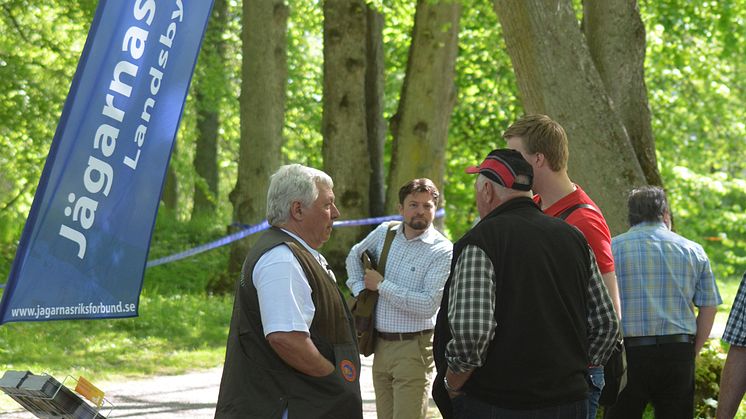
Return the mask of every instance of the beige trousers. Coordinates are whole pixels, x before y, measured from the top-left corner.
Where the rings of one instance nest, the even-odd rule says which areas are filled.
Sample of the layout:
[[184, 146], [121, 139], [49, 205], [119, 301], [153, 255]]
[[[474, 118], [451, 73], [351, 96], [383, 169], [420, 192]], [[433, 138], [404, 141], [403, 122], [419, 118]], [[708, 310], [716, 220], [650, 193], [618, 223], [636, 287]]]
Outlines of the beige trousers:
[[409, 340], [399, 341], [388, 341], [377, 338], [376, 343], [372, 371], [374, 387], [376, 398], [377, 419], [425, 419], [428, 405], [432, 371], [434, 366], [432, 352], [432, 333]]

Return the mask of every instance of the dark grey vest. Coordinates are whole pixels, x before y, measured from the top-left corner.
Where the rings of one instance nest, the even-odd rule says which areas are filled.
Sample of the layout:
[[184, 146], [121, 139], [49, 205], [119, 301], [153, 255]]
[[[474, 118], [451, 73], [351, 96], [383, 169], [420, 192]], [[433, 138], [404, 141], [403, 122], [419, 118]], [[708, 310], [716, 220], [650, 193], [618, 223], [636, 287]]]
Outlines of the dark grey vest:
[[[359, 384], [360, 363], [354, 328], [349, 311], [333, 279], [319, 264], [305, 247], [280, 229], [273, 227], [262, 236], [247, 256], [237, 288], [215, 418], [244, 418], [279, 419], [287, 408], [289, 419], [353, 419], [362, 418], [362, 405]], [[311, 288], [315, 314], [310, 329], [311, 338], [322, 355], [336, 366], [334, 373], [325, 377], [312, 377], [299, 372], [286, 364], [275, 352], [264, 337], [257, 294], [252, 279], [253, 268], [261, 256], [272, 248], [283, 244], [288, 245], [302, 267]]]

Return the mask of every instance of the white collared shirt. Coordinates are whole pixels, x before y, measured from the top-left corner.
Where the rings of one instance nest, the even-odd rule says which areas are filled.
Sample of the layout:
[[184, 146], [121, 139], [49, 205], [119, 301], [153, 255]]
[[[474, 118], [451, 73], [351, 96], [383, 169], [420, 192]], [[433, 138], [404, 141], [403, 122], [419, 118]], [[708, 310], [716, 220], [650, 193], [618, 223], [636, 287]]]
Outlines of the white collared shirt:
[[[404, 234], [403, 224], [400, 223], [390, 249], [383, 282], [379, 286], [380, 297], [376, 309], [376, 329], [385, 332], [414, 332], [433, 328], [437, 311], [440, 305], [444, 286], [449, 274], [452, 255], [452, 243], [432, 226], [419, 236], [408, 240]], [[363, 276], [364, 272], [360, 258], [363, 251], [368, 250], [372, 253], [377, 261], [380, 257], [389, 223], [382, 223], [362, 241], [352, 248], [346, 260], [348, 279], [346, 283], [355, 296], [365, 288]]]
[[[300, 264], [288, 246], [280, 244], [262, 255], [255, 265], [252, 274], [253, 283], [257, 291], [264, 334], [266, 336], [274, 332], [282, 332], [299, 331], [309, 334], [315, 311], [311, 295], [311, 288]], [[328, 272], [333, 275], [327, 267], [326, 259], [297, 235], [287, 230], [281, 229], [303, 245]]]

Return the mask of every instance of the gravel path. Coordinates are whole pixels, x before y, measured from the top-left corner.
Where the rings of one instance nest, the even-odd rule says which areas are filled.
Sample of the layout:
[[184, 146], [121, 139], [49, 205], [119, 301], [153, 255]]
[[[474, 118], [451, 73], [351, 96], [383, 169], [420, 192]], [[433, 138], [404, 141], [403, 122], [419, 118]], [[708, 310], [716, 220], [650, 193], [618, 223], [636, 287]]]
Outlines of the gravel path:
[[[182, 418], [209, 419], [213, 418], [223, 366], [212, 369], [175, 376], [167, 376], [124, 382], [94, 383], [106, 393], [106, 398], [115, 406], [109, 415], [106, 408], [101, 411], [110, 418], [133, 418], [156, 419]], [[364, 419], [376, 419], [375, 400], [371, 373], [372, 357], [362, 358], [361, 389], [363, 403]], [[0, 419], [31, 419], [36, 418], [4, 394], [0, 392], [0, 408], [11, 409], [11, 411], [0, 412]], [[431, 400], [431, 410], [434, 418], [440, 418]]]

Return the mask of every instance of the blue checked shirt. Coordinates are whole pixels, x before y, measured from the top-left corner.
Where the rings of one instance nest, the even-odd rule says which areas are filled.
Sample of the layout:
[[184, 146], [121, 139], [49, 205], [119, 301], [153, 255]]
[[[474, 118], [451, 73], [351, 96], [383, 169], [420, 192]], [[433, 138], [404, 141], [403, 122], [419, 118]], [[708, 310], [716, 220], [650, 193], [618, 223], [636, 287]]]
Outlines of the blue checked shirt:
[[[419, 236], [408, 241], [400, 224], [390, 247], [385, 270], [384, 280], [379, 287], [380, 296], [376, 308], [376, 329], [383, 332], [416, 332], [433, 328], [436, 314], [441, 302], [444, 286], [449, 274], [453, 244], [432, 226]], [[370, 250], [376, 261], [380, 259], [389, 223], [385, 222], [380, 225], [359, 243], [353, 246], [346, 260], [348, 279], [346, 283], [354, 295], [358, 295], [365, 287], [363, 276], [364, 272], [360, 257], [364, 250]]]
[[625, 337], [670, 335], [675, 334], [696, 334], [696, 318], [694, 307], [715, 307], [722, 302], [707, 256], [700, 245], [672, 232], [661, 222], [644, 222], [634, 226], [627, 232], [612, 238], [612, 250], [622, 306], [622, 327]]
[[723, 334], [722, 339], [728, 342], [732, 345], [741, 346], [746, 346], [746, 272], [743, 277], [737, 294], [734, 300], [725, 330]]

